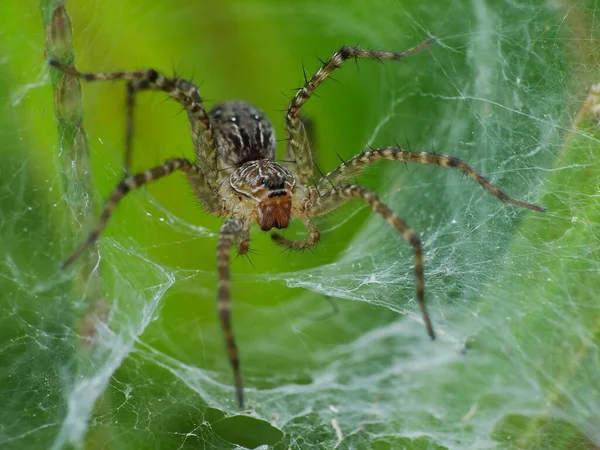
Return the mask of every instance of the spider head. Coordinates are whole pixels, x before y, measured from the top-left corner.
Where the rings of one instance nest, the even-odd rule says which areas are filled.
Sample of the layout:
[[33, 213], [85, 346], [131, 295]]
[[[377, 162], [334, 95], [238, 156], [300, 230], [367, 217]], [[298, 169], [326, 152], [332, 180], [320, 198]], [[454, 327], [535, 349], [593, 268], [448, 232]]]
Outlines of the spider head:
[[288, 227], [292, 214], [292, 192], [295, 185], [295, 179], [291, 172], [280, 164], [267, 159], [248, 161], [238, 168], [230, 177], [230, 186], [238, 193], [255, 201], [257, 205], [256, 220], [263, 231], [267, 231], [273, 228], [283, 229]]

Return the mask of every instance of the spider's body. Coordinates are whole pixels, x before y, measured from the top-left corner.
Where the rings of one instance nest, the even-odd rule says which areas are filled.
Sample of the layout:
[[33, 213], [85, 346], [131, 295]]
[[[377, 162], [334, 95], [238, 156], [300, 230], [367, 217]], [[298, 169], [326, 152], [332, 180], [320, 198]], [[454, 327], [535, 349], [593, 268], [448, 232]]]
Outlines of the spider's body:
[[[256, 209], [256, 213], [250, 216], [258, 222], [262, 230], [267, 231], [274, 227], [280, 229], [287, 228], [291, 218], [292, 208], [294, 198], [295, 178], [289, 170], [277, 162], [267, 159], [260, 159], [246, 162], [236, 169], [229, 177], [229, 183], [227, 187], [224, 183], [224, 189], [231, 189], [239, 198], [240, 206], [248, 204]], [[248, 217], [248, 213], [238, 213], [236, 206], [225, 214], [234, 217]]]
[[249, 103], [237, 100], [231, 100], [215, 105], [208, 114], [213, 129], [215, 145], [220, 168], [227, 172], [247, 162], [262, 159], [274, 160], [276, 143], [274, 128], [270, 121], [262, 111]]
[[[296, 183], [295, 179], [291, 171], [275, 161], [275, 131], [269, 119], [260, 109], [244, 101], [230, 100], [221, 103], [212, 108], [208, 114], [212, 126], [217, 149], [217, 165], [219, 169], [218, 183], [220, 187], [218, 197], [222, 199], [220, 216], [236, 218], [248, 224], [256, 221], [263, 231], [267, 231], [273, 228], [283, 229], [288, 227], [292, 215], [293, 193]], [[228, 181], [221, 180], [228, 176]]]
[[237, 349], [231, 327], [230, 284], [229, 266], [231, 247], [237, 244], [239, 253], [245, 254], [250, 246], [250, 225], [255, 222], [264, 230], [287, 228], [292, 217], [300, 219], [308, 229], [308, 237], [300, 240], [291, 240], [276, 234], [271, 235], [275, 242], [295, 250], [314, 247], [321, 237], [311, 218], [326, 214], [353, 199], [361, 200], [398, 232], [414, 251], [417, 298], [429, 336], [434, 340], [435, 334], [425, 303], [423, 260], [421, 242], [416, 233], [373, 192], [350, 181], [362, 170], [380, 159], [436, 165], [458, 169], [502, 201], [538, 211], [544, 211], [539, 206], [512, 198], [494, 186], [465, 163], [453, 156], [406, 150], [396, 147], [384, 147], [363, 152], [347, 161], [317, 181], [314, 187], [308, 186], [313, 174], [311, 124], [300, 116], [301, 107], [324, 80], [349, 58], [400, 60], [433, 44], [436, 40], [430, 39], [404, 52], [382, 52], [343, 47], [324, 63], [320, 69], [297, 91], [286, 112], [287, 155], [295, 160], [289, 167], [275, 161], [275, 134], [272, 124], [258, 108], [241, 101], [228, 101], [220, 103], [207, 113], [204, 108], [197, 85], [183, 79], [166, 77], [152, 69], [128, 72], [100, 73], [84, 73], [52, 60], [50, 64], [65, 73], [88, 81], [128, 79], [125, 169], [129, 171], [133, 130], [133, 111], [137, 92], [147, 90], [159, 90], [168, 94], [187, 110], [196, 156], [195, 161], [175, 157], [150, 170], [124, 177], [107, 201], [99, 221], [86, 240], [62, 265], [68, 265], [99, 237], [114, 209], [126, 194], [149, 182], [179, 171], [185, 173], [194, 192], [205, 209], [211, 214], [227, 218], [221, 228], [217, 245], [218, 311], [233, 372], [238, 403], [243, 406], [243, 390]]

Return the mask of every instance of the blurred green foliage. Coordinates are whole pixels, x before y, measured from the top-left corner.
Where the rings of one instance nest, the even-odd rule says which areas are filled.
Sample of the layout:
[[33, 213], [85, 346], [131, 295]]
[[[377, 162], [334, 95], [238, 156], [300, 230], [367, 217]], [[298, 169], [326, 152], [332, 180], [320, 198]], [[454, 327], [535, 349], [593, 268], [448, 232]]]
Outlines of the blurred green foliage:
[[[246, 99], [268, 112], [283, 139], [283, 110], [304, 76], [343, 44], [402, 51], [432, 34], [442, 41], [436, 48], [398, 64], [349, 63], [310, 100], [305, 110], [316, 121], [319, 144], [318, 163], [325, 173], [369, 144], [409, 143], [415, 148], [456, 154], [490, 176], [510, 193], [548, 206], [545, 217], [513, 210], [484, 195], [477, 186], [439, 168], [399, 168], [381, 164], [360, 179], [383, 194], [431, 246], [427, 248], [428, 301], [442, 340], [429, 344], [420, 323], [398, 324], [398, 310], [415, 310], [410, 251], [363, 208], [351, 205], [318, 224], [328, 230], [316, 253], [288, 254], [273, 246], [266, 233], [251, 235], [257, 255], [233, 261], [234, 320], [251, 411], [237, 414], [215, 309], [215, 235], [222, 221], [204, 214], [182, 177], [173, 176], [130, 196], [115, 213], [102, 239], [101, 296], [97, 303], [85, 296], [86, 279], [57, 268], [87, 230], [65, 200], [69, 180], [60, 154], [65, 151], [53, 112], [53, 90], [44, 54], [45, 36], [42, 17], [56, 2], [21, 2], [1, 2], [0, 129], [2, 164], [0, 175], [0, 292], [0, 448], [229, 448], [244, 447], [305, 448], [595, 448], [598, 444], [598, 323], [598, 199], [600, 135], [591, 119], [574, 126], [571, 121], [598, 75], [598, 31], [589, 18], [598, 11], [595, 3], [515, 4], [398, 1], [211, 1], [145, 2], [107, 0], [102, 2], [70, 1], [65, 4], [72, 23], [75, 65], [83, 71], [106, 71], [149, 67], [195, 80], [209, 106], [228, 97]], [[83, 121], [89, 143], [93, 189], [78, 194], [97, 207], [121, 175], [125, 88], [123, 83], [83, 84]], [[193, 155], [185, 114], [159, 94], [140, 96], [136, 113], [134, 169], [147, 169], [172, 156]], [[111, 322], [101, 335], [114, 345], [92, 350], [79, 338], [90, 308]], [[319, 292], [327, 291], [326, 280], [354, 302], [339, 300], [340, 315], [322, 322], [311, 319], [328, 308]], [[309, 279], [316, 277], [311, 290], [288, 289]], [[369, 269], [387, 281], [368, 285]], [[463, 357], [456, 348], [467, 338], [470, 346]], [[90, 398], [91, 410], [76, 409]], [[196, 238], [186, 223], [200, 227]], [[296, 223], [287, 235], [303, 232]], [[345, 438], [339, 443], [336, 425]]]

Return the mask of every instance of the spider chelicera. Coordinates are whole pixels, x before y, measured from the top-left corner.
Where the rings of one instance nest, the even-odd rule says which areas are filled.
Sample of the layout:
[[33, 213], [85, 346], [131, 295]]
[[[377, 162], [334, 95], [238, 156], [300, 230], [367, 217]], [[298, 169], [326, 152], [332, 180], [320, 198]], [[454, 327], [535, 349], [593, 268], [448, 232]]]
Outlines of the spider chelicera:
[[261, 110], [243, 101], [226, 101], [216, 105], [207, 113], [196, 85], [184, 79], [167, 77], [152, 69], [126, 72], [100, 73], [83, 73], [52, 59], [49, 64], [64, 73], [87, 81], [106, 80], [127, 80], [127, 118], [125, 148], [125, 168], [127, 172], [130, 166], [134, 102], [138, 91], [151, 90], [164, 91], [187, 110], [196, 157], [194, 162], [181, 158], [168, 159], [161, 165], [134, 175], [126, 175], [107, 200], [99, 220], [85, 242], [63, 263], [63, 268], [71, 263], [98, 238], [115, 208], [126, 194], [148, 183], [178, 171], [185, 173], [194, 192], [205, 209], [213, 215], [226, 218], [220, 230], [217, 247], [218, 293], [218, 310], [230, 363], [232, 367], [238, 405], [243, 408], [243, 387], [237, 348], [231, 327], [230, 284], [230, 250], [236, 243], [240, 254], [248, 252], [250, 244], [250, 225], [256, 221], [262, 230], [287, 228], [292, 217], [300, 219], [308, 229], [308, 237], [300, 240], [290, 240], [278, 234], [271, 234], [276, 243], [295, 250], [301, 250], [315, 246], [321, 237], [311, 218], [326, 214], [352, 199], [360, 199], [390, 224], [414, 250], [417, 298], [428, 334], [435, 340], [435, 332], [425, 304], [422, 246], [419, 237], [407, 223], [386, 206], [375, 193], [364, 187], [349, 182], [366, 167], [381, 159], [435, 165], [456, 168], [502, 201], [537, 211], [545, 211], [542, 207], [512, 198], [491, 184], [487, 180], [458, 158], [447, 155], [406, 150], [398, 147], [386, 147], [370, 149], [355, 156], [324, 176], [313, 185], [309, 184], [313, 177], [313, 160], [307, 123], [299, 111], [321, 83], [348, 59], [401, 60], [432, 45], [436, 40], [431, 38], [404, 52], [375, 51], [345, 46], [333, 54], [295, 94], [286, 112], [287, 154], [294, 159], [293, 163], [275, 162], [276, 139], [272, 124]]

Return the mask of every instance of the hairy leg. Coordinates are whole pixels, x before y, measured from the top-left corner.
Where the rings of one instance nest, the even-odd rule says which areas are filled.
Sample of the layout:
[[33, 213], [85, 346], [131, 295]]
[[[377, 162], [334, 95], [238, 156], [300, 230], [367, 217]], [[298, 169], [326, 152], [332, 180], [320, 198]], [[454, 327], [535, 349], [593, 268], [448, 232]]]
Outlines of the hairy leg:
[[127, 83], [126, 106], [126, 119], [125, 142], [124, 167], [125, 172], [128, 174], [131, 170], [132, 152], [134, 129], [134, 119], [135, 99], [138, 91], [147, 90], [151, 89], [149, 80], [146, 79], [142, 80], [131, 80]]
[[311, 248], [315, 246], [319, 242], [320, 238], [320, 233], [315, 225], [307, 218], [301, 218], [306, 225], [309, 231], [309, 235], [306, 239], [294, 240], [288, 239], [276, 233], [271, 234], [272, 240], [278, 244], [294, 250], [303, 250]]
[[240, 408], [243, 408], [244, 401], [243, 394], [243, 386], [240, 368], [240, 364], [235, 340], [231, 326], [231, 294], [229, 266], [230, 264], [230, 250], [244, 233], [245, 226], [242, 222], [234, 219], [229, 219], [223, 223], [219, 235], [217, 250], [218, 292], [218, 312], [225, 339], [225, 343], [233, 373], [237, 400]]
[[360, 199], [369, 205], [372, 210], [377, 213], [385, 219], [389, 225], [393, 227], [402, 235], [403, 239], [413, 247], [415, 259], [415, 266], [417, 298], [422, 314], [427, 331], [431, 339], [435, 339], [435, 334], [425, 302], [424, 293], [424, 273], [423, 266], [422, 245], [420, 240], [415, 231], [410, 228], [407, 223], [386, 206], [375, 193], [359, 185], [347, 185], [332, 190], [320, 196], [313, 205], [309, 212], [309, 216], [318, 216], [323, 215], [339, 207], [351, 199]]
[[[316, 126], [314, 121], [309, 117], [301, 113], [300, 117], [301, 125], [304, 130], [306, 141], [305, 145], [307, 146], [310, 153], [310, 160], [314, 166], [314, 155], [318, 153], [318, 144], [316, 136]], [[294, 163], [293, 172], [298, 173], [298, 167], [296, 157], [290, 145], [287, 145], [285, 149], [284, 158], [284, 163]]]
[[250, 249], [250, 227], [246, 226], [241, 231], [238, 243], [238, 255], [242, 256], [247, 254]]
[[445, 167], [456, 168], [466, 175], [474, 180], [490, 193], [502, 201], [533, 210], [543, 212], [544, 208], [534, 204], [514, 199], [493, 185], [485, 178], [459, 159], [452, 156], [425, 152], [407, 151], [397, 147], [383, 147], [362, 153], [354, 157], [323, 177], [317, 184], [317, 189], [324, 191], [346, 183], [352, 179], [368, 166], [381, 159], [432, 165], [437, 165]]
[[401, 60], [426, 48], [435, 43], [435, 39], [431, 38], [406, 51], [399, 52], [374, 51], [345, 46], [332, 55], [311, 78], [305, 81], [304, 85], [296, 93], [289, 106], [285, 117], [288, 140], [289, 153], [293, 153], [298, 167], [297, 171], [301, 182], [305, 183], [312, 177], [313, 163], [305, 125], [302, 122], [300, 112], [301, 108], [315, 91], [319, 85], [347, 60], [351, 58], [357, 59], [359, 58], [377, 60]]
[[153, 69], [134, 71], [122, 71], [107, 73], [87, 73], [79, 72], [74, 68], [51, 59], [48, 64], [67, 74], [88, 81], [124, 80], [133, 81], [128, 86], [127, 107], [128, 119], [126, 135], [126, 143], [125, 166], [127, 171], [130, 166], [131, 135], [133, 131], [132, 114], [134, 103], [134, 98], [136, 90], [158, 90], [163, 91], [176, 100], [187, 110], [192, 136], [196, 150], [197, 164], [210, 187], [215, 188], [217, 177], [216, 150], [213, 143], [213, 131], [207, 114], [203, 106], [198, 87], [185, 79], [166, 77]]
[[179, 170], [189, 174], [199, 173], [199, 167], [185, 159], [176, 158], [167, 160], [160, 166], [155, 167], [149, 170], [124, 178], [118, 185], [106, 202], [104, 208], [95, 228], [90, 233], [85, 242], [72, 253], [62, 265], [65, 268], [81, 255], [86, 249], [96, 241], [106, 225], [112, 213], [125, 195], [151, 181], [159, 179]]

